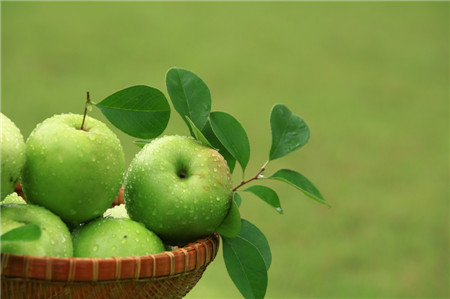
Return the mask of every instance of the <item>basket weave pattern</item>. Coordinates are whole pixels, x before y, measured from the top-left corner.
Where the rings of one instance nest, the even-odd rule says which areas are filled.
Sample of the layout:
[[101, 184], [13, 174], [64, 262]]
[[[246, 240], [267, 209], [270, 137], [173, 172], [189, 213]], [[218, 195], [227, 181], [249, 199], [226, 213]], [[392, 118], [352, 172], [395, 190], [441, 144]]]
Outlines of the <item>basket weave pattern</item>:
[[209, 264], [216, 256], [219, 243], [219, 237], [216, 233], [208, 237], [174, 250], [152, 255], [121, 258], [117, 257], [107, 258], [78, 258], [72, 257], [66, 258], [38, 257], [23, 255], [14, 255], [5, 253], [1, 254], [1, 298], [162, 298], [180, 298], [186, 295], [196, 284]]

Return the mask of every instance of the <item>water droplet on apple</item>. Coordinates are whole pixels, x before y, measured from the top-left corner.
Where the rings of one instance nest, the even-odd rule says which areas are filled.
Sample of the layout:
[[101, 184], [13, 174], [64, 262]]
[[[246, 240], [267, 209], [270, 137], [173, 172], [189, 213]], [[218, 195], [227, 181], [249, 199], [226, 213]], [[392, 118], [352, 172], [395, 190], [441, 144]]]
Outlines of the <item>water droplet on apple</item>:
[[219, 201], [220, 201], [220, 197], [216, 197], [216, 200]]

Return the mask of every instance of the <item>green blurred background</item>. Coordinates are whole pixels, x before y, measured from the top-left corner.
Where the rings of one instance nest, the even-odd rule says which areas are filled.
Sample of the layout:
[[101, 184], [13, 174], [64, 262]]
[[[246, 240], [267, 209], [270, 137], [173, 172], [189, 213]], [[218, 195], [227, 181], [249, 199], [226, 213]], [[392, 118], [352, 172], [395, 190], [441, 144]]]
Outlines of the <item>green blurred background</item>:
[[[146, 84], [160, 89], [167, 95], [164, 79], [166, 71], [174, 65], [188, 69], [202, 77], [211, 90], [214, 110], [226, 111], [240, 120], [250, 137], [252, 155], [246, 176], [253, 175], [267, 159], [271, 140], [268, 114], [275, 103], [283, 103], [306, 120], [311, 129], [311, 139], [303, 149], [269, 164], [266, 175], [280, 168], [292, 168], [306, 175], [321, 191], [333, 208], [320, 205], [287, 185], [271, 184], [279, 193], [285, 213], [281, 215], [251, 195], [245, 194], [241, 215], [260, 227], [272, 245], [273, 261], [269, 274], [268, 298], [448, 298], [449, 294], [449, 24], [449, 2], [228, 2], [1, 2], [1, 110], [17, 124], [26, 138], [37, 123], [57, 113], [83, 111], [86, 90], [96, 102], [116, 91], [136, 84]], [[221, 253], [188, 297], [193, 298], [224, 298], [241, 296], [227, 276]], [[174, 110], [165, 134], [188, 134], [188, 130]], [[130, 138], [116, 130], [124, 146], [128, 164], [138, 149]], [[108, 122], [95, 108], [90, 115]], [[234, 176], [235, 185], [241, 177], [238, 168]]]

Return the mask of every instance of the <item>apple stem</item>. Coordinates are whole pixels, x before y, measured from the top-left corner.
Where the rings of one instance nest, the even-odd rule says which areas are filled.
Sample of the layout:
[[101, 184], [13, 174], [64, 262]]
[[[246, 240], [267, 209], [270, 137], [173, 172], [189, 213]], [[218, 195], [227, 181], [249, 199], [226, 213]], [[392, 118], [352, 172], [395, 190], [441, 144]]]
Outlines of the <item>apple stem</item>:
[[87, 113], [87, 107], [90, 102], [90, 96], [89, 91], [86, 92], [87, 96], [86, 99], [84, 112], [83, 117], [82, 123], [80, 129], [80, 130], [84, 130], [84, 126], [85, 120]]
[[261, 174], [264, 172], [265, 168], [269, 161], [267, 161], [258, 172], [255, 176], [247, 180], [244, 180], [239, 183], [236, 187], [234, 187], [232, 191], [234, 192], [241, 187], [246, 184], [254, 180], [256, 180], [263, 177]]

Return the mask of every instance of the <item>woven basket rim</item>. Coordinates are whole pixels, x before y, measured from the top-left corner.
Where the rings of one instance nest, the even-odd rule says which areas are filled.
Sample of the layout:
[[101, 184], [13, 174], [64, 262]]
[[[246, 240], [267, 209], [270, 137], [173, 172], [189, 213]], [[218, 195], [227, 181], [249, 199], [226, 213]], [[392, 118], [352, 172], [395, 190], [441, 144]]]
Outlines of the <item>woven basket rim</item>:
[[167, 276], [179, 276], [206, 266], [213, 261], [217, 253], [220, 239], [219, 234], [215, 233], [171, 251], [165, 251], [160, 253], [142, 256], [114, 257], [97, 258], [93, 257], [57, 257], [21, 255], [17, 255], [6, 253], [1, 253], [1, 279], [12, 279], [16, 278], [52, 281], [89, 281], [93, 282], [111, 280], [146, 279], [150, 278], [155, 279]]

